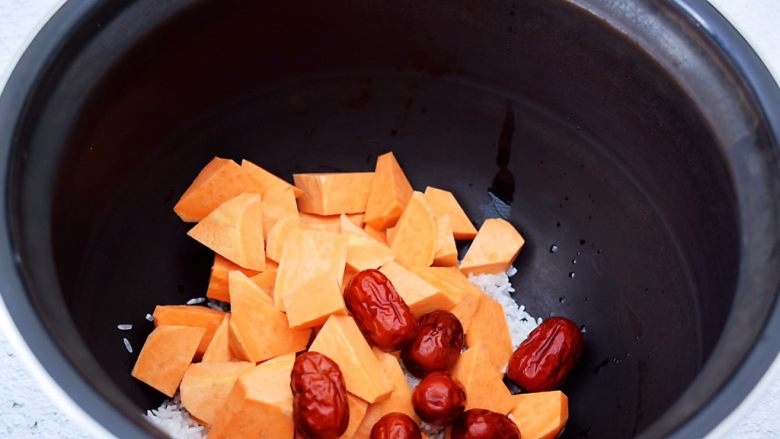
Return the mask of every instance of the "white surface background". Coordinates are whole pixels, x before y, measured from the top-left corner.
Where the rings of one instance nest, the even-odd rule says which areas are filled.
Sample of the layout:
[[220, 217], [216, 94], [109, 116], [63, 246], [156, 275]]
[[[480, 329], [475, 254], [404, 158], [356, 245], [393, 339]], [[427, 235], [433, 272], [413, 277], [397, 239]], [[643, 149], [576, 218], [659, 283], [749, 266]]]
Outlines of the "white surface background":
[[[26, 371], [4, 336], [0, 332], [0, 437], [24, 438], [29, 437], [52, 438], [87, 438], [86, 434], [49, 401]], [[776, 77], [780, 79], [780, 0], [711, 0], [735, 25], [753, 46]], [[42, 20], [46, 18], [50, 10], [59, 4], [61, 0], [0, 0], [0, 78], [7, 74], [13, 62]], [[757, 439], [780, 438], [780, 380], [771, 385], [766, 392], [727, 437]], [[121, 344], [121, 335], [117, 332], [117, 342]]]

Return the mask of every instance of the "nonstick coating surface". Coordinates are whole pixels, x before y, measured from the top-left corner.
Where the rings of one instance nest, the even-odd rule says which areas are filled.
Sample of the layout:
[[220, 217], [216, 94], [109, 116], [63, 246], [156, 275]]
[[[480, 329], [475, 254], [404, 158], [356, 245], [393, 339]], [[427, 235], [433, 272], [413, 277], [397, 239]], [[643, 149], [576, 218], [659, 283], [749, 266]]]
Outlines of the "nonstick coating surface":
[[[289, 179], [290, 173], [372, 169], [377, 154], [393, 149], [417, 190], [430, 185], [452, 190], [478, 224], [492, 208], [489, 189], [511, 205], [510, 220], [528, 241], [515, 265], [517, 298], [535, 316], [564, 315], [586, 328], [586, 354], [564, 387], [572, 407], [566, 437], [624, 438], [635, 435], [664, 412], [694, 378], [714, 346], [729, 311], [739, 256], [734, 194], [713, 138], [686, 96], [668, 76], [628, 42], [570, 4], [534, 1], [475, 9], [465, 3], [449, 7], [371, 2], [342, 6], [210, 3], [192, 8], [138, 43], [105, 74], [100, 63], [77, 70], [85, 79], [70, 86], [88, 98], [71, 131], [59, 167], [52, 216], [52, 235], [56, 266], [65, 301], [81, 336], [113, 384], [142, 410], [158, 405], [162, 397], [128, 376], [136, 356], [126, 353], [120, 337], [127, 336], [138, 351], [152, 325], [143, 318], [158, 304], [177, 304], [205, 293], [212, 255], [185, 234], [188, 228], [172, 213], [172, 206], [202, 166], [214, 155], [251, 160]], [[116, 323], [134, 323], [134, 330], [126, 335], [115, 330]], [[34, 173], [36, 151], [31, 152], [29, 173]]]

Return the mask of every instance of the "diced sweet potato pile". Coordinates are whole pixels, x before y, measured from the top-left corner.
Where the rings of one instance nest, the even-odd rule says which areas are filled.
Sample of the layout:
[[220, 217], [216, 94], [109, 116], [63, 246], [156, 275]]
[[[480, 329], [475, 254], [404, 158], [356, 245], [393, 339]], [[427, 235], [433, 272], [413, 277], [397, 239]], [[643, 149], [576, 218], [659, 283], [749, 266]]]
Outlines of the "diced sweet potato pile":
[[[470, 283], [467, 275], [507, 271], [525, 243], [518, 231], [504, 219], [488, 219], [477, 229], [451, 192], [431, 187], [415, 192], [392, 151], [378, 157], [375, 169], [349, 173], [295, 174], [293, 185], [249, 161], [236, 162], [216, 157], [203, 168], [173, 209], [184, 222], [195, 222], [188, 235], [215, 252], [206, 297], [231, 304], [229, 313], [201, 306], [159, 305], [154, 312], [155, 328], [141, 350], [131, 375], [170, 397], [179, 391], [183, 405], [197, 421], [210, 428], [209, 438], [295, 437], [290, 376], [296, 353], [308, 350], [326, 355], [340, 366], [347, 390], [350, 419], [344, 438], [368, 438], [374, 424], [387, 413], [402, 412], [419, 421], [412, 406], [411, 395], [398, 355], [372, 348], [346, 307], [343, 294], [349, 280], [362, 270], [378, 269], [388, 278], [416, 318], [436, 310], [449, 310], [462, 322], [468, 345], [451, 372], [467, 391], [469, 408], [483, 408], [506, 414], [511, 412], [525, 439], [554, 437], [564, 426], [568, 415], [566, 397], [560, 391], [512, 396], [502, 381], [503, 371], [513, 350], [503, 307]], [[457, 241], [474, 240], [459, 265]]]

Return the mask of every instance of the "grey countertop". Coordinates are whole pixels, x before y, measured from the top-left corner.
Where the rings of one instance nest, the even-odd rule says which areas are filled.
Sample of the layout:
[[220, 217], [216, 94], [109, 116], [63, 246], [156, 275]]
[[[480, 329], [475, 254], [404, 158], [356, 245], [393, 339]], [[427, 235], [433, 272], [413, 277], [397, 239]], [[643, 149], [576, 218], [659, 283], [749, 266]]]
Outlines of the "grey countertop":
[[[82, 438], [89, 437], [83, 430], [60, 411], [39, 388], [7, 341], [4, 335], [0, 332], [0, 437]], [[753, 46], [776, 77], [780, 79], [780, 0], [710, 0], [740, 31]], [[0, 0], [0, 78], [4, 77], [17, 55], [24, 47], [40, 24], [62, 0]], [[743, 438], [762, 439], [780, 436], [780, 378], [771, 382], [730, 432], [725, 436]], [[116, 339], [121, 343], [121, 336]]]

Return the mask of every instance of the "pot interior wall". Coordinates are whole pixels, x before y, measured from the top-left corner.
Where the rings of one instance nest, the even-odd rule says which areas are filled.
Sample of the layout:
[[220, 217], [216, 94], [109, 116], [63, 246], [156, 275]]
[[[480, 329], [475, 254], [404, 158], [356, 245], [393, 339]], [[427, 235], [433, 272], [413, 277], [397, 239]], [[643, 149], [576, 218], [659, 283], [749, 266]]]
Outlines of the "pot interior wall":
[[[510, 206], [508, 217], [528, 241], [517, 261], [516, 298], [534, 316], [566, 315], [583, 325], [587, 342], [586, 355], [565, 386], [572, 408], [566, 437], [620, 438], [633, 436], [663, 413], [693, 379], [718, 339], [731, 303], [739, 254], [734, 194], [714, 140], [676, 83], [625, 39], [571, 4], [547, 1], [429, 4], [370, 0], [365, 2], [215, 2], [194, 4], [139, 41], [100, 81], [71, 85], [88, 100], [63, 140], [68, 145], [58, 165], [51, 224], [56, 267], [67, 307], [93, 357], [116, 386], [104, 392], [129, 396], [140, 412], [159, 404], [161, 396], [128, 376], [136, 356], [124, 351], [123, 335], [139, 350], [152, 325], [143, 318], [158, 304], [178, 304], [205, 294], [212, 255], [185, 235], [188, 228], [172, 213], [172, 206], [202, 166], [214, 155], [253, 161], [287, 178], [292, 173], [371, 169], [376, 155], [393, 149], [417, 190], [429, 185], [451, 189], [477, 223], [504, 203]], [[131, 333], [117, 332], [117, 323], [134, 323]], [[97, 53], [113, 50], [98, 36]]]

